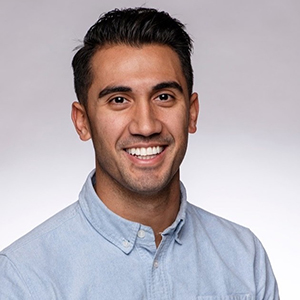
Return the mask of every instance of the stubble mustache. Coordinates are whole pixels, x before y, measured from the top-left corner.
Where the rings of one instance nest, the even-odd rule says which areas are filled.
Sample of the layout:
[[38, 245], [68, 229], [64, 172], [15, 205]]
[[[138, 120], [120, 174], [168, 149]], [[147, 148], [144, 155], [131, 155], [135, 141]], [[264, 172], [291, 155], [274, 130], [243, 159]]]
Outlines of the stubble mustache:
[[154, 134], [152, 135], [147, 137], [140, 135], [131, 136], [123, 140], [118, 143], [118, 147], [124, 149], [132, 147], [133, 145], [140, 144], [147, 145], [147, 144], [163, 146], [167, 146], [173, 143], [174, 139], [171, 135], [163, 136], [160, 134]]

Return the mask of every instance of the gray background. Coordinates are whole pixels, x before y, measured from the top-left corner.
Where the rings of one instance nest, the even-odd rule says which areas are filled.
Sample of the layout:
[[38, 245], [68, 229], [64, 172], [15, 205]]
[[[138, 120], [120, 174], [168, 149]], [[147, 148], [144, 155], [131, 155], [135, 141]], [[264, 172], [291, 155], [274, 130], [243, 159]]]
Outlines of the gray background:
[[2, 0], [0, 12], [0, 35], [1, 39], [0, 72], [1, 85], [0, 136], [1, 143], [0, 168], [1, 192], [0, 205], [0, 248], [3, 248], [58, 211], [75, 201], [87, 175], [94, 165], [92, 144], [79, 141], [70, 119], [70, 107], [75, 98], [70, 64], [73, 54], [72, 50], [101, 13], [116, 7], [145, 6], [166, 10], [186, 24], [195, 44], [193, 59], [195, 74], [195, 91], [200, 92], [201, 110], [197, 133], [191, 136], [189, 149], [182, 168], [182, 179], [188, 189], [189, 201], [207, 210], [250, 228], [262, 241], [270, 257], [279, 285], [282, 299], [295, 299], [298, 295], [300, 259], [300, 206], [299, 202], [300, 182], [300, 111], [299, 96], [300, 62], [300, 2], [296, 0], [249, 1], [239, 0], [134, 1], [64, 0], [40, 1]]

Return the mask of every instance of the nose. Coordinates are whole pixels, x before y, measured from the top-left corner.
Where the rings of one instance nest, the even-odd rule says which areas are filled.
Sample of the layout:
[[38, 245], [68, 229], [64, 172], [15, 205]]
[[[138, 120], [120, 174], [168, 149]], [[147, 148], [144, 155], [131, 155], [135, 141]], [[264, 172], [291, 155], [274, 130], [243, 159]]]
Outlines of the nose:
[[139, 101], [139, 103], [136, 103], [135, 108], [133, 111], [133, 115], [129, 126], [129, 130], [132, 135], [140, 135], [146, 137], [148, 137], [155, 134], [159, 134], [162, 130], [162, 124], [158, 117], [154, 107], [151, 106], [154, 105], [148, 102], [150, 101]]

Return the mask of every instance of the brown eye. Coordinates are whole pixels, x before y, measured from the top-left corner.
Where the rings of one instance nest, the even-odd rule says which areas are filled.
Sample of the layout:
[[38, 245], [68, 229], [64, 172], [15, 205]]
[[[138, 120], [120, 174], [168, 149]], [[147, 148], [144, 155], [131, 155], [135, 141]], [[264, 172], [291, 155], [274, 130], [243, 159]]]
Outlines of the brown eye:
[[170, 96], [171, 95], [166, 94], [162, 94], [158, 96], [159, 100], [164, 101], [169, 100]]
[[116, 97], [114, 98], [110, 101], [116, 104], [122, 104], [126, 102], [126, 99], [123, 97]]

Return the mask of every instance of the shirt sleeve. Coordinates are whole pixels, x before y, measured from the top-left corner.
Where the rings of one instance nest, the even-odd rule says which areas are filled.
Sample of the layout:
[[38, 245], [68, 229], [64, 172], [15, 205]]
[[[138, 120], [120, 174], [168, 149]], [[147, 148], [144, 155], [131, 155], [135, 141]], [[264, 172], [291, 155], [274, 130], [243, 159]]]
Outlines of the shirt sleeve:
[[272, 269], [271, 265], [265, 250], [259, 240], [255, 238], [256, 249], [254, 270], [256, 282], [256, 288], [257, 292], [256, 299], [259, 300], [280, 300], [279, 295], [277, 283], [274, 275]]
[[6, 255], [0, 254], [0, 300], [32, 300], [33, 298], [26, 284], [14, 265], [8, 258]]

